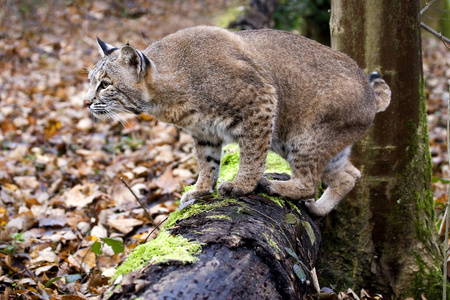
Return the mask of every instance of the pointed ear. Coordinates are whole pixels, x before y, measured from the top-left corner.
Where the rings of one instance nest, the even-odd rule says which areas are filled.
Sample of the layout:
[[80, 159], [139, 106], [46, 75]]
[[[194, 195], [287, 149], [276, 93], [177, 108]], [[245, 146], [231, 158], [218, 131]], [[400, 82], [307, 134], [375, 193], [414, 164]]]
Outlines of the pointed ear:
[[119, 58], [118, 59], [128, 66], [136, 68], [136, 69], [138, 76], [142, 78], [146, 73], [147, 69], [151, 67], [151, 61], [140, 51], [128, 45], [124, 45], [120, 50]]
[[111, 45], [104, 42], [97, 37], [98, 47], [99, 52], [101, 56], [102, 57], [103, 57], [107, 56], [113, 52], [114, 51], [119, 49]]

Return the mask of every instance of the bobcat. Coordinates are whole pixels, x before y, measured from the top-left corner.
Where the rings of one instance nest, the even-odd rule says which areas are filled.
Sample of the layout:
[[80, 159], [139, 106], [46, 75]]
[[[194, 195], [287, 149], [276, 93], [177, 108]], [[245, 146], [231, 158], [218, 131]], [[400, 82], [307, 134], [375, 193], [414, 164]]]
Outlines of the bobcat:
[[[90, 84], [84, 103], [96, 117], [110, 116], [117, 112], [148, 113], [165, 122], [176, 124], [192, 135], [199, 173], [195, 189], [184, 194], [180, 202], [189, 201], [213, 192], [218, 178], [222, 144], [238, 141], [240, 148], [239, 170], [234, 180], [222, 182], [217, 189], [221, 195], [240, 196], [252, 192], [256, 186], [271, 195], [280, 195], [296, 200], [306, 200], [305, 204], [312, 214], [326, 216], [355, 185], [361, 174], [348, 160], [351, 144], [363, 136], [371, 124], [377, 112], [382, 111], [389, 105], [391, 92], [384, 80], [376, 72], [368, 77], [350, 57], [311, 40], [291, 33], [274, 30], [253, 30], [233, 33], [217, 27], [199, 26], [181, 30], [151, 44], [142, 52], [127, 44], [117, 48], [97, 39], [102, 58], [89, 73]], [[289, 181], [271, 181], [262, 176], [269, 148], [279, 154], [291, 165], [292, 177]], [[313, 201], [320, 180], [328, 187], [318, 201]]]

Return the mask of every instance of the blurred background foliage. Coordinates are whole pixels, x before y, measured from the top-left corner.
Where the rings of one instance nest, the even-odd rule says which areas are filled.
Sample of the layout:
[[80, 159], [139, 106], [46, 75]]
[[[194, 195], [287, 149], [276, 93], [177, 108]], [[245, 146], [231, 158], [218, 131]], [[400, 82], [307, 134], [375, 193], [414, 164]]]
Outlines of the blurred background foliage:
[[[250, 7], [257, 7], [270, 18], [270, 27], [282, 30], [294, 31], [325, 44], [330, 45], [329, 26], [331, 0], [200, 0], [196, 1], [186, 1], [190, 6], [194, 2], [197, 4], [192, 6], [192, 10], [199, 10], [209, 11], [217, 14], [217, 25], [225, 27]], [[0, 22], [4, 25], [8, 24], [11, 19], [17, 18], [21, 23], [26, 31], [40, 30], [44, 32], [49, 29], [43, 20], [52, 21], [54, 16], [60, 15], [60, 11], [73, 9], [77, 7], [80, 11], [92, 9], [107, 8], [105, 17], [110, 17], [135, 19], [143, 17], [154, 17], [163, 13], [164, 7], [183, 7], [183, 1], [179, 0], [155, 1], [134, 0], [102, 1], [69, 0], [0, 0]], [[446, 36], [450, 36], [450, 0], [436, 0], [422, 17], [422, 21], [431, 26]], [[431, 1], [425, 0], [420, 0], [422, 8]], [[8, 33], [2, 30], [0, 34], [0, 38]], [[74, 21], [68, 17], [67, 21]]]
[[294, 30], [298, 32], [302, 35], [316, 40], [324, 44], [329, 45], [330, 43], [330, 35], [329, 22], [330, 16], [331, 0], [279, 0], [276, 6], [274, 16], [274, 27], [278, 29], [290, 31]]

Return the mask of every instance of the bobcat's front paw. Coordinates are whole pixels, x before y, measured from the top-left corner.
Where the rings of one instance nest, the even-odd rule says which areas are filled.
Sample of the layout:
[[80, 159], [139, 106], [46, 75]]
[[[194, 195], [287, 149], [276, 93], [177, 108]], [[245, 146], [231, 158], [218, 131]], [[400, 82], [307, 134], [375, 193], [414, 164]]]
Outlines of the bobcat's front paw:
[[209, 192], [207, 191], [199, 191], [191, 190], [193, 191], [188, 191], [184, 193], [180, 200], [181, 204], [183, 204], [191, 200], [195, 200], [209, 194]]
[[242, 196], [246, 194], [246, 192], [240, 188], [235, 186], [232, 182], [228, 181], [225, 181], [221, 183], [218, 188], [218, 191], [221, 196], [238, 197]]

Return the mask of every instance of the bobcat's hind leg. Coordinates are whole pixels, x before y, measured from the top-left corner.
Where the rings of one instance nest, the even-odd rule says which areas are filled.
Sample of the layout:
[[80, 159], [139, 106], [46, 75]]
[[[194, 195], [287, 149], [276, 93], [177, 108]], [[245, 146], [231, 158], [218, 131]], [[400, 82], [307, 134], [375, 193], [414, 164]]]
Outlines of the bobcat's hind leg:
[[348, 156], [350, 152], [350, 146], [333, 158], [326, 167], [322, 176], [322, 181], [328, 186], [324, 193], [317, 201], [311, 200], [306, 201], [305, 205], [306, 205], [310, 212], [317, 216], [325, 216], [331, 212], [341, 201], [354, 187], [357, 181], [360, 179], [361, 175], [360, 171], [353, 166], [348, 159]]
[[287, 154], [285, 153], [279, 153], [288, 157], [285, 159], [289, 162], [292, 172], [292, 178], [287, 181], [273, 181], [266, 178], [261, 178], [258, 184], [258, 188], [270, 195], [280, 195], [295, 200], [304, 200], [314, 198], [317, 192], [317, 185], [320, 178], [321, 171], [324, 167], [326, 165], [319, 160], [320, 154], [316, 153], [310, 149], [317, 148], [317, 145], [304, 143], [301, 147], [289, 149]]
[[219, 175], [222, 143], [217, 142], [213, 142], [194, 138], [194, 145], [195, 153], [199, 169], [199, 176], [194, 190], [186, 192], [181, 199], [181, 203], [184, 203], [188, 201], [214, 192], [214, 189]]

